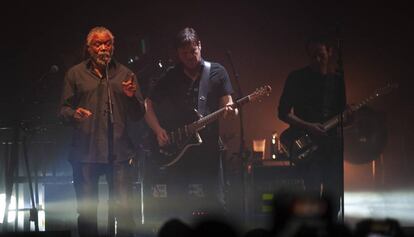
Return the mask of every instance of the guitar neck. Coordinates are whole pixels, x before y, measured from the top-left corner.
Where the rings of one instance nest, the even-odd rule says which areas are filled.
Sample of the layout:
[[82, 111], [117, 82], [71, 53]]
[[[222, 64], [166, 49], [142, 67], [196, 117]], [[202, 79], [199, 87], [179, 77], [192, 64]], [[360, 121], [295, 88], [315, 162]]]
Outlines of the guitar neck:
[[[334, 127], [339, 123], [339, 116], [336, 116], [323, 123], [323, 128], [324, 126], [325, 130], [329, 130]], [[343, 113], [341, 113], [343, 119]]]
[[[212, 123], [223, 115], [226, 109], [227, 108], [223, 107], [214, 112], [207, 115], [201, 118], [195, 122], [189, 125], [188, 126], [189, 130], [194, 132], [199, 130], [201, 129], [208, 124]], [[250, 96], [252, 95], [248, 95], [238, 100], [233, 104], [233, 108], [238, 107], [247, 103], [250, 101]]]
[[[348, 111], [352, 113], [357, 111], [370, 102], [376, 98], [380, 96], [380, 94], [374, 94], [366, 98], [359, 103], [353, 106], [352, 107], [352, 108]], [[323, 127], [327, 130], [328, 130], [336, 126], [339, 122], [339, 116], [342, 116], [342, 119], [344, 119], [344, 113], [342, 112], [341, 114], [334, 117], [323, 123]]]

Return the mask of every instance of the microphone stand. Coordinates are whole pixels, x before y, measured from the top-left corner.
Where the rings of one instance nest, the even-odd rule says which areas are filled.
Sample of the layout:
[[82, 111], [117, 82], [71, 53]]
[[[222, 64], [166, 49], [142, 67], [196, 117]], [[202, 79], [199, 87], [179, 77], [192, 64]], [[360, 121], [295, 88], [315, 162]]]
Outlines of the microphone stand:
[[[6, 157], [5, 174], [5, 208], [3, 216], [3, 222], [2, 231], [7, 232], [9, 227], [8, 224], [9, 211], [15, 178], [17, 172], [19, 153], [19, 145], [20, 131], [19, 122], [20, 116], [16, 114], [16, 117], [11, 128], [13, 131], [13, 138], [11, 144], [11, 148], [10, 157]], [[15, 223], [15, 231], [17, 231], [17, 223]], [[16, 205], [16, 214], [18, 211], [18, 205]]]
[[[27, 139], [26, 140], [27, 136], [25, 133], [23, 136], [23, 143], [22, 141], [24, 157], [26, 171], [29, 184], [29, 189], [32, 207], [30, 210], [29, 220], [33, 222], [34, 222], [35, 228], [35, 232], [39, 232], [38, 214], [38, 210], [36, 206], [37, 203], [38, 205], [38, 193], [36, 190], [36, 199], [37, 201], [35, 203], [33, 187], [33, 183], [31, 175], [31, 171], [30, 169], [28, 156]], [[35, 169], [35, 189], [37, 190], [38, 186], [37, 177], [37, 169]]]
[[[344, 164], [343, 166], [344, 160], [344, 144], [343, 121], [343, 112], [338, 116], [339, 122], [339, 139], [340, 137], [339, 146], [339, 150], [340, 162], [341, 170], [340, 168], [341, 182], [341, 200], [340, 205], [341, 214], [340, 218], [342, 223], [344, 222]], [[343, 56], [342, 52], [343, 48], [343, 41], [341, 31], [341, 27], [339, 24], [336, 26], [337, 44], [337, 48], [338, 54], [337, 63], [338, 69], [337, 67], [337, 72], [342, 79], [343, 81], [344, 87], [344, 91], [345, 89], [345, 81], [343, 63]], [[346, 92], [344, 92], [345, 94], [345, 99], [346, 97]]]
[[[248, 219], [247, 218], [246, 212], [248, 212], [248, 201], [246, 195], [246, 180], [247, 178], [246, 169], [248, 165], [247, 159], [248, 151], [246, 151], [245, 147], [244, 128], [243, 111], [242, 107], [237, 107], [239, 111], [240, 131], [240, 136], [239, 157], [240, 157], [242, 161], [243, 175], [243, 182], [242, 186], [243, 190], [242, 192], [244, 196], [243, 199], [243, 208], [244, 218], [247, 224]], [[232, 70], [235, 80], [238, 91], [238, 98], [242, 98], [244, 97], [244, 93], [242, 91], [240, 84], [240, 80], [239, 75], [233, 63], [232, 57], [230, 51], [227, 51], [227, 54]]]
[[114, 203], [114, 195], [113, 191], [114, 187], [114, 179], [113, 175], [114, 175], [113, 169], [114, 155], [113, 146], [114, 138], [113, 134], [114, 134], [113, 128], [114, 128], [113, 106], [111, 89], [109, 79], [109, 61], [105, 68], [105, 78], [107, 86], [107, 113], [108, 135], [108, 156], [111, 172], [111, 178], [108, 182], [109, 197], [108, 216], [108, 228], [109, 236], [115, 236], [115, 226], [114, 209], [113, 211]]

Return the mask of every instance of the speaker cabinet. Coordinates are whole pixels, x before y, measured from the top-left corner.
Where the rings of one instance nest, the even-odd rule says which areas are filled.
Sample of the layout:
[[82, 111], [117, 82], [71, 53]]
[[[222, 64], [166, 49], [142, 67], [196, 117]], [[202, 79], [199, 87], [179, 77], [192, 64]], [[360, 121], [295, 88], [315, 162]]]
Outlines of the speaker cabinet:
[[247, 190], [248, 190], [248, 211], [247, 213], [253, 222], [262, 222], [266, 225], [273, 211], [274, 194], [275, 196], [279, 190], [304, 190], [303, 180], [295, 166], [291, 166], [289, 161], [264, 160], [259, 162], [253, 163], [249, 166]]

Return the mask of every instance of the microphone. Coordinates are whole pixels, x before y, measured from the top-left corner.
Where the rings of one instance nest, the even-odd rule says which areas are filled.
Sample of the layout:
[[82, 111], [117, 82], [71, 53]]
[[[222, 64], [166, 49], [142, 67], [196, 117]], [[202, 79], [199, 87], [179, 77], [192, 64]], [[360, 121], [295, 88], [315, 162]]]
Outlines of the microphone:
[[229, 50], [227, 50], [226, 53], [228, 57], [231, 57], [232, 55], [231, 51]]
[[55, 73], [59, 71], [59, 67], [56, 65], [52, 65], [49, 70], [49, 73]]
[[49, 74], [53, 74], [58, 72], [59, 71], [59, 67], [56, 65], [52, 65], [47, 72], [46, 72], [42, 75], [38, 81], [39, 82], [43, 81]]

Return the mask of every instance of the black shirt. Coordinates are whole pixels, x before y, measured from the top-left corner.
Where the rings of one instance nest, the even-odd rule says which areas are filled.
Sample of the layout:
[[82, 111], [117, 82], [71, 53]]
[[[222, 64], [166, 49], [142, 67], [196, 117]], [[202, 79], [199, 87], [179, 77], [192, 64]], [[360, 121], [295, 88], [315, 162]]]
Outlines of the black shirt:
[[322, 123], [343, 111], [345, 107], [346, 102], [344, 81], [342, 76], [339, 74], [331, 74], [323, 75], [314, 71], [309, 66], [290, 73], [285, 83], [281, 98], [280, 98], [278, 110], [279, 118], [284, 121], [289, 112], [293, 109], [295, 115], [303, 120], [310, 122], [320, 122]]
[[[74, 131], [70, 156], [70, 161], [93, 163], [106, 163], [110, 162], [108, 158], [108, 140], [107, 83], [105, 77], [101, 79], [97, 75], [92, 72], [91, 60], [87, 60], [70, 68], [65, 76], [60, 112], [60, 117], [74, 126]], [[127, 119], [137, 120], [143, 117], [145, 111], [141, 94], [139, 89], [132, 98], [125, 95], [122, 88], [122, 82], [133, 76], [136, 84], [137, 82], [135, 75], [125, 66], [112, 60], [109, 66], [108, 72], [111, 91], [113, 102], [114, 128], [114, 154], [116, 162], [126, 160], [134, 156], [135, 154], [132, 144], [127, 134]], [[83, 122], [77, 122], [73, 119], [73, 115], [78, 106], [92, 111], [92, 116]]]
[[[169, 129], [195, 121], [197, 117], [194, 112], [194, 109], [197, 109], [200, 77], [194, 81], [184, 73], [182, 65], [179, 64], [170, 70], [159, 82], [153, 89], [149, 97], [153, 101], [161, 107], [163, 107], [156, 111], [160, 111], [157, 115], [162, 127]], [[210, 80], [210, 88], [208, 88], [207, 98], [200, 98], [207, 100], [207, 105], [209, 112], [213, 112], [219, 108], [220, 98], [227, 95], [230, 95], [233, 91], [229, 77], [227, 72], [223, 66], [217, 63], [212, 63], [208, 80]], [[217, 142], [218, 136], [218, 123], [215, 122], [202, 131], [201, 136], [205, 138], [206, 134]]]

